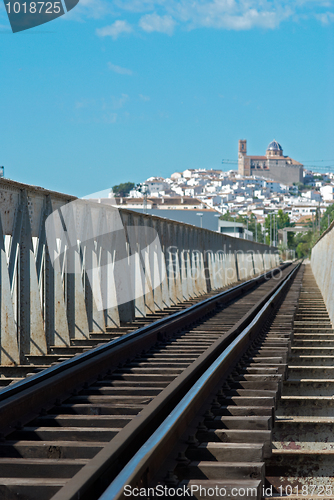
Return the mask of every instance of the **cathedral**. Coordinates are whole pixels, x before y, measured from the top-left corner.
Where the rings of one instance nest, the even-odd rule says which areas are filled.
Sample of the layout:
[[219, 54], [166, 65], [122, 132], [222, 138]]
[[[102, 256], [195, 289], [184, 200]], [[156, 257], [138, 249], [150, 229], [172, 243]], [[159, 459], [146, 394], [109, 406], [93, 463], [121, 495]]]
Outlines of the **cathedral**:
[[247, 140], [239, 140], [238, 167], [238, 173], [244, 176], [251, 176], [253, 175], [262, 176], [272, 180], [286, 184], [291, 184], [299, 182], [303, 183], [303, 165], [288, 156], [284, 156], [282, 147], [276, 140], [272, 141], [267, 148], [266, 155], [264, 156], [247, 156]]

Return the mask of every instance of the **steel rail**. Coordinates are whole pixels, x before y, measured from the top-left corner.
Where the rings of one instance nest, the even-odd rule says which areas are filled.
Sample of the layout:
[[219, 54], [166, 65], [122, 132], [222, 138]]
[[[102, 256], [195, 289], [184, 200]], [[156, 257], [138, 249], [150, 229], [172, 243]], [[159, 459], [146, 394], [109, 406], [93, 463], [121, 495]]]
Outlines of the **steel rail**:
[[124, 489], [126, 485], [132, 485], [139, 481], [142, 476], [149, 468], [151, 479], [159, 465], [158, 456], [163, 448], [165, 457], [171, 447], [176, 434], [180, 436], [180, 420], [183, 429], [190, 423], [199, 407], [203, 404], [201, 399], [206, 398], [228, 367], [232, 360], [245, 349], [254, 331], [274, 302], [282, 293], [290, 281], [295, 275], [301, 264], [298, 264], [288, 275], [280, 286], [264, 305], [250, 323], [230, 344], [201, 376], [158, 428], [137, 452], [102, 495], [99, 500], [120, 500], [124, 498]]
[[0, 402], [17, 394], [23, 390], [30, 388], [39, 383], [47, 379], [87, 361], [135, 339], [153, 331], [157, 329], [161, 329], [172, 322], [183, 318], [187, 315], [189, 316], [206, 306], [217, 302], [225, 298], [232, 301], [238, 293], [245, 291], [267, 279], [271, 275], [275, 272], [279, 272], [279, 270], [284, 270], [289, 264], [283, 264], [283, 265], [273, 269], [222, 292], [197, 303], [184, 310], [177, 312], [160, 319], [149, 325], [141, 327], [134, 331], [127, 333], [116, 339], [94, 348], [87, 352], [77, 355], [70, 359], [62, 362], [55, 366], [52, 366], [42, 371], [3, 389], [0, 393]]
[[266, 459], [265, 480], [268, 487], [265, 500], [276, 497], [288, 497], [292, 500], [303, 498], [320, 498], [323, 494], [328, 498], [333, 498], [334, 485], [333, 468], [333, 395], [334, 379], [333, 375], [334, 331], [323, 296], [311, 268], [310, 264], [306, 264], [301, 282], [299, 301], [291, 336], [293, 343], [291, 347], [291, 355], [287, 363], [289, 376], [283, 384], [281, 397], [278, 406], [274, 425], [272, 455]]
[[[185, 310], [174, 314], [146, 327], [141, 328], [122, 337], [47, 370], [8, 388], [4, 391], [7, 395], [0, 403], [0, 429], [5, 436], [30, 421], [42, 411], [55, 405], [55, 400], [66, 400], [72, 393], [73, 389], [78, 390], [83, 384], [95, 381], [98, 375], [106, 373], [142, 350], [147, 350], [161, 340], [168, 339], [178, 331], [189, 326], [198, 320], [202, 321], [219, 311], [219, 306], [225, 305], [231, 301], [242, 296], [245, 292], [256, 289], [256, 285], [261, 284], [288, 266], [284, 265], [207, 299]], [[109, 476], [109, 480], [100, 491], [100, 495], [106, 487], [128, 460], [130, 450], [132, 454], [139, 449], [150, 433], [158, 427], [172, 408], [178, 403], [197, 379], [224, 348], [232, 341], [257, 313], [263, 302], [274, 293], [284, 278], [280, 275], [275, 285], [269, 289], [265, 285], [266, 295], [247, 312], [229, 331], [222, 334], [220, 338], [191, 364], [130, 422], [86, 465], [55, 495], [63, 500], [70, 498], [97, 498], [96, 491], [105, 480], [105, 476]], [[93, 487], [94, 496], [90, 496]]]
[[214, 310], [221, 301], [230, 301], [289, 266], [287, 263], [283, 265], [198, 303], [184, 310], [161, 319], [156, 322], [138, 329], [125, 335], [42, 371], [37, 374], [9, 386], [0, 392], [0, 431], [5, 434], [24, 422], [19, 419], [23, 409], [26, 413], [40, 411], [45, 405], [47, 400], [58, 398], [62, 396], [66, 386], [69, 393], [81, 384], [93, 378], [103, 370], [108, 371], [112, 363], [117, 364], [138, 353], [138, 349], [147, 349], [154, 343], [165, 338], [171, 329], [177, 330], [185, 327], [189, 322], [195, 321]]
[[286, 278], [281, 278], [278, 283], [257, 302], [240, 321], [224, 334], [195, 361], [187, 368], [157, 396], [141, 412], [135, 419], [131, 422], [109, 443], [92, 459], [88, 466], [83, 468], [54, 496], [52, 500], [68, 500], [97, 498], [97, 492], [101, 487], [100, 494], [106, 488], [101, 485], [106, 480], [108, 484], [126, 464], [129, 458], [145, 441], [149, 436], [161, 423], [169, 412], [184, 396], [196, 381], [232, 341], [245, 329], [280, 286]]

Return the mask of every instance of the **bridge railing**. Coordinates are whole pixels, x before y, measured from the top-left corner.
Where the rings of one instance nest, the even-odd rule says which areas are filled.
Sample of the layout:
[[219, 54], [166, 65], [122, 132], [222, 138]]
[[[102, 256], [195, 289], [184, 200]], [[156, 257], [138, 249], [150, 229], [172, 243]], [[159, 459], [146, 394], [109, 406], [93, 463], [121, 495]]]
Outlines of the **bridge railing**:
[[316, 243], [312, 250], [311, 259], [311, 267], [317, 283], [323, 296], [332, 324], [334, 326], [334, 303], [333, 299], [334, 289], [334, 220], [329, 228], [324, 232]]
[[90, 331], [101, 332], [155, 312], [270, 269], [278, 263], [278, 255], [274, 248], [158, 217], [116, 208], [112, 206], [85, 200], [8, 180], [0, 179], [0, 305], [1, 365], [25, 363], [26, 356], [43, 355], [50, 352], [50, 346], [68, 346], [72, 339], [88, 339]]

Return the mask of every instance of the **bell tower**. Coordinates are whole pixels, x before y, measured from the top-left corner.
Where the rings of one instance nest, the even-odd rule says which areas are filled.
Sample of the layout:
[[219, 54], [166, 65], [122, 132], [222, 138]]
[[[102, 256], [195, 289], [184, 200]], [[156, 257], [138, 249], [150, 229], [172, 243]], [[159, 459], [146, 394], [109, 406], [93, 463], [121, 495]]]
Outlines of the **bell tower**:
[[246, 155], [247, 153], [247, 140], [239, 140], [239, 158], [240, 156], [241, 155]]
[[238, 161], [238, 173], [241, 175], [245, 176], [250, 175], [250, 166], [249, 168], [250, 163], [248, 158], [247, 157], [247, 140], [239, 140]]

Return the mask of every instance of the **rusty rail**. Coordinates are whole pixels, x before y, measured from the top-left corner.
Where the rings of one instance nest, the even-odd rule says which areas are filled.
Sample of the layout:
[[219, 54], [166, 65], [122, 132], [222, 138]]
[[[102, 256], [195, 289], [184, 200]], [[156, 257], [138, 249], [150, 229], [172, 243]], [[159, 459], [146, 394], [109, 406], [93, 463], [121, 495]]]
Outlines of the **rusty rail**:
[[131, 486], [139, 484], [148, 485], [153, 479], [166, 456], [173, 448], [178, 438], [192, 423], [196, 414], [203, 405], [204, 401], [211, 397], [218, 383], [221, 386], [225, 376], [247, 348], [257, 335], [261, 325], [271, 312], [272, 308], [281, 297], [299, 269], [299, 265], [293, 269], [279, 286], [275, 287], [275, 291], [266, 296], [256, 308], [257, 312], [256, 316], [252, 315], [244, 323], [240, 332], [233, 340], [198, 379], [188, 392], [161, 425], [144, 444], [100, 498], [100, 500], [119, 500], [125, 498], [124, 491], [125, 486]]
[[[128, 334], [123, 337], [42, 372], [4, 390], [1, 394], [0, 411], [0, 425], [3, 436], [11, 436], [20, 442], [20, 433], [31, 420], [41, 422], [48, 419], [48, 410], [56, 405], [59, 411], [61, 403], [76, 394], [86, 385], [114, 369], [118, 364], [136, 356], [139, 351], [146, 350], [156, 343], [165, 344], [178, 332], [197, 321], [208, 320], [223, 308], [234, 299], [255, 293], [254, 298], [260, 293], [265, 293], [267, 299], [272, 295], [282, 279], [275, 281], [276, 286], [273, 290], [269, 272], [259, 277], [255, 278], [193, 306], [189, 309], [134, 332]], [[245, 326], [258, 312], [264, 299], [255, 303], [249, 311], [249, 305], [244, 305], [248, 310], [246, 317], [239, 314], [240, 320], [233, 328], [224, 330], [212, 338], [205, 349], [201, 347], [193, 361], [174, 381], [174, 376], [166, 387], [142, 412], [137, 418], [129, 423], [112, 441], [112, 450], [106, 445], [88, 467], [93, 474], [89, 476], [85, 467], [59, 491], [60, 498], [83, 498], [87, 494], [90, 499], [92, 490], [98, 491], [97, 484], [101, 485], [105, 473], [110, 474], [110, 468], [116, 473], [115, 464], [119, 469], [129, 452], [129, 446], [132, 451], [141, 446], [143, 439], [163, 421], [165, 415], [184, 395], [197, 378], [205, 371], [213, 360], [240, 332]], [[282, 265], [283, 275], [289, 271]], [[61, 461], [53, 465], [61, 467]], [[272, 274], [279, 273], [279, 268]], [[3, 441], [1, 446], [7, 448]], [[147, 428], [147, 421], [151, 422]]]

